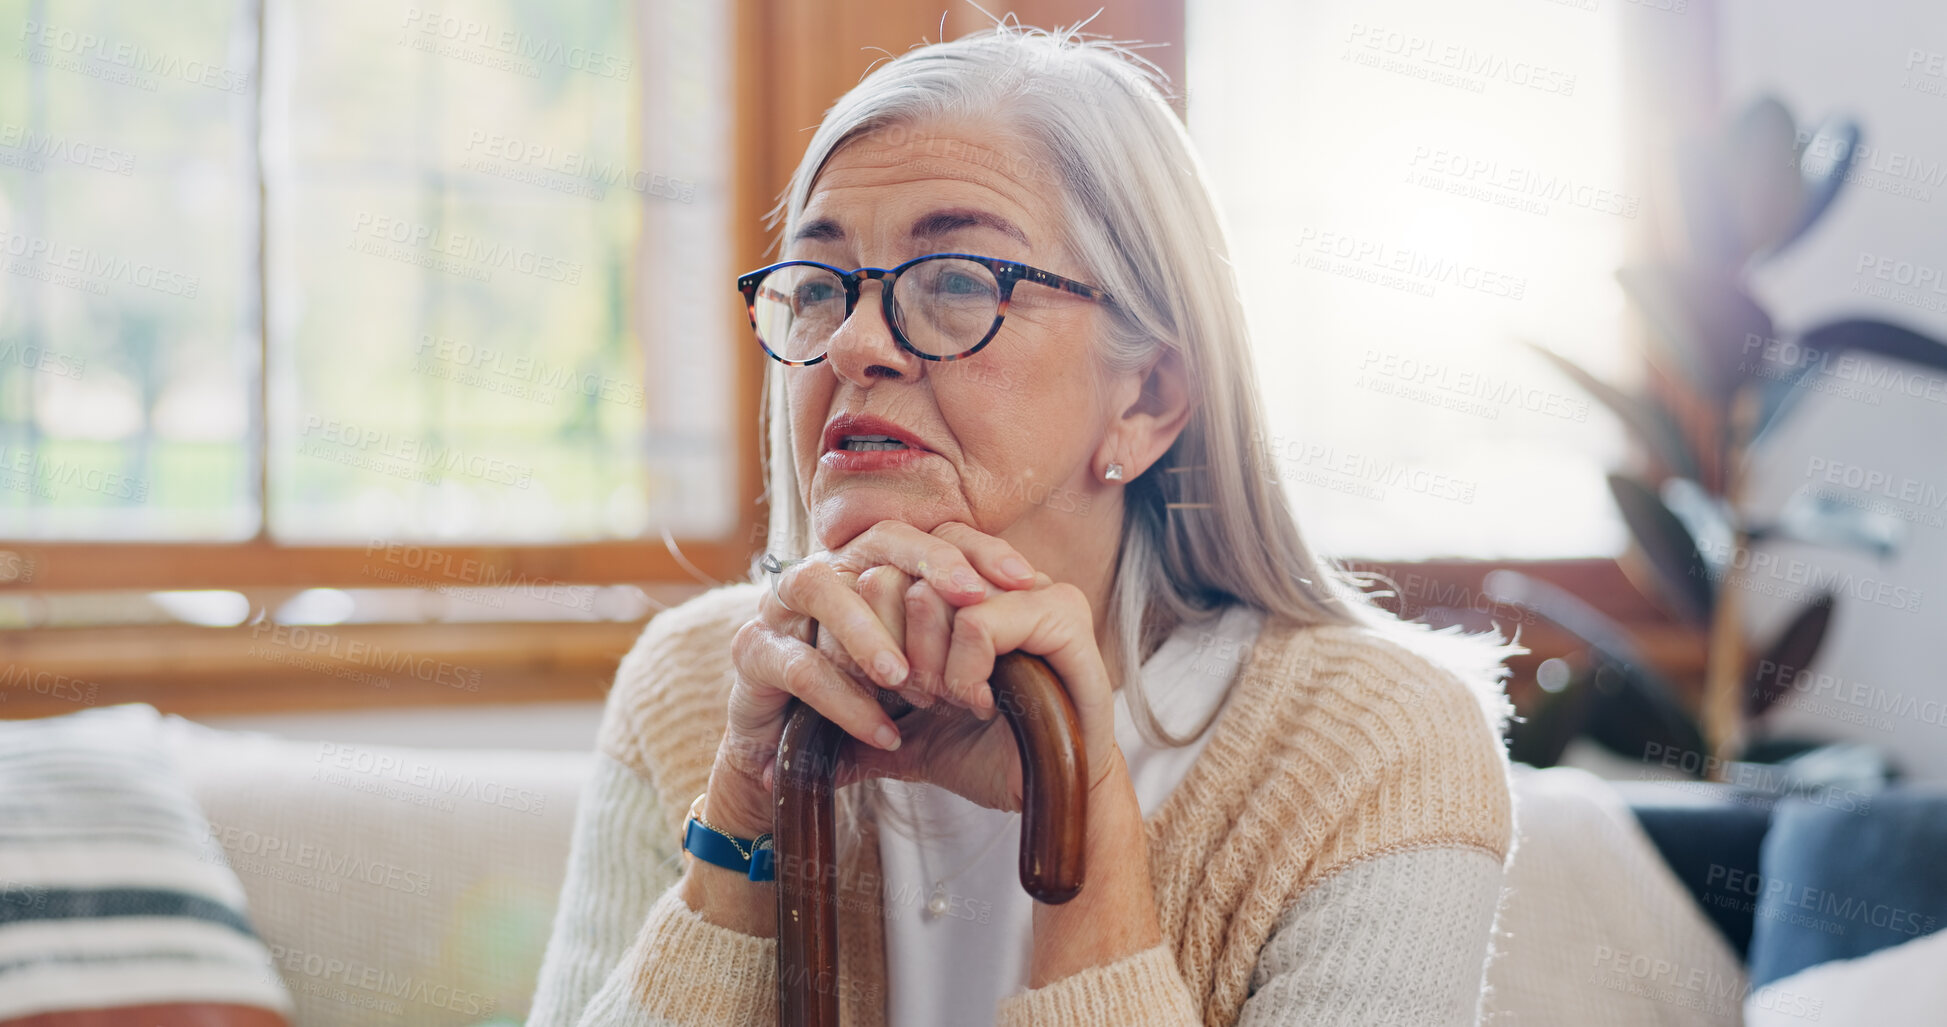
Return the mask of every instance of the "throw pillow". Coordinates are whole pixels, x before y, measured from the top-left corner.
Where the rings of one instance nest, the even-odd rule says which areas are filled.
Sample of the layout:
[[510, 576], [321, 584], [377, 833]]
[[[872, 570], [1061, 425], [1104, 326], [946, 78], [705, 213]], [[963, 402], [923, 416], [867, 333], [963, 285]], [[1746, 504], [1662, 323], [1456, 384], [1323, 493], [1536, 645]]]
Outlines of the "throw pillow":
[[292, 998], [246, 917], [242, 887], [156, 736], [157, 710], [141, 703], [37, 720], [0, 722], [0, 1027], [96, 1027], [131, 1026], [278, 1027], [288, 1022]]
[[1727, 895], [1747, 901], [1754, 907], [1755, 921], [1750, 956], [1750, 976], [1756, 987], [1832, 960], [1853, 959], [1904, 943], [1947, 926], [1947, 870], [1939, 856], [1947, 847], [1947, 793], [1899, 787], [1873, 794], [1865, 801], [1823, 805], [1796, 798], [1779, 803], [1761, 851], [1759, 875], [1727, 876], [1717, 883]]

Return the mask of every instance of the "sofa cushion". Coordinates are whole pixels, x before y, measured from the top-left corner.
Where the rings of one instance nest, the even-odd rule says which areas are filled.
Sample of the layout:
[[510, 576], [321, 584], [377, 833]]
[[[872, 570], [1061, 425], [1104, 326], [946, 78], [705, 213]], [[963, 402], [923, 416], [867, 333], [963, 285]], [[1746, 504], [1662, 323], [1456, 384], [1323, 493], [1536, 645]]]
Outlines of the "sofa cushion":
[[1823, 805], [1793, 798], [1778, 804], [1761, 853], [1761, 875], [1723, 884], [1732, 895], [1754, 906], [1755, 922], [1749, 970], [1754, 984], [1764, 984], [1828, 961], [1855, 958], [1910, 941], [1947, 925], [1947, 867], [1939, 855], [1947, 850], [1947, 792], [1899, 788], [1875, 793], [1865, 802]]
[[1747, 984], [1736, 956], [1669, 869], [1613, 786], [1585, 771], [1563, 767], [1540, 770], [1516, 764], [1511, 770], [1518, 840], [1510, 856], [1481, 1020], [1485, 1024], [1603, 1027], [1736, 1025]]
[[1773, 798], [1757, 796], [1725, 784], [1692, 781], [1674, 782], [1619, 781], [1611, 783], [1629, 804], [1648, 837], [1657, 847], [1668, 865], [1741, 959], [1748, 958], [1754, 922], [1753, 907], [1740, 895], [1725, 895], [1723, 882], [1759, 871], [1761, 846], [1769, 827]]
[[170, 716], [164, 724], [216, 837], [235, 864], [259, 928], [295, 998], [299, 1027], [360, 1027], [399, 1024], [453, 1027], [524, 1017], [536, 980], [565, 868], [576, 799], [591, 762], [587, 752], [444, 750], [292, 740], [258, 733], [216, 729]]
[[1938, 1023], [1947, 1004], [1947, 976], [1938, 971], [1947, 964], [1947, 932], [1937, 931], [1859, 958], [1821, 963], [1757, 988], [1745, 1001], [1745, 1027], [1804, 1027], [1808, 1024], [1904, 1025]]
[[130, 704], [39, 720], [0, 722], [0, 1024], [80, 1025], [189, 1023], [265, 1027], [284, 1023], [293, 1003], [247, 916], [244, 889], [212, 839], [201, 811], [157, 737], [158, 713], [148, 705]]

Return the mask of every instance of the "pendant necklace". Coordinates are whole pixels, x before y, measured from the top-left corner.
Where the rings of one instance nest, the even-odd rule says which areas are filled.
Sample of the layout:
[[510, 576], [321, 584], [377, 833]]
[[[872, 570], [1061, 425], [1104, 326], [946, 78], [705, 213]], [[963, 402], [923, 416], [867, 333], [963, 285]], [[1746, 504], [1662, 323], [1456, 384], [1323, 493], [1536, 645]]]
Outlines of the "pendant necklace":
[[[981, 860], [1007, 832], [1009, 826], [1017, 822], [1020, 815], [1017, 810], [979, 852], [953, 871], [934, 880], [933, 888], [924, 907], [925, 918], [930, 920], [945, 916], [950, 908], [947, 883]], [[924, 843], [918, 846], [923, 878], [930, 876]]]

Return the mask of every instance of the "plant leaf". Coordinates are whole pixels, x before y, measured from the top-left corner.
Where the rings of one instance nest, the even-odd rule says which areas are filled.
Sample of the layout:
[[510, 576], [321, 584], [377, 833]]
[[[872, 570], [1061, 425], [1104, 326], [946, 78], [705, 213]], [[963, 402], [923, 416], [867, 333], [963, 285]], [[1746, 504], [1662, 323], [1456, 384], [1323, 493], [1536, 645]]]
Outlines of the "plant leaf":
[[1834, 593], [1826, 592], [1799, 613], [1751, 665], [1747, 674], [1748, 686], [1745, 695], [1746, 715], [1754, 717], [1765, 712], [1790, 688], [1792, 680], [1810, 666], [1820, 649], [1830, 625], [1835, 598]]
[[1856, 351], [1908, 362], [1947, 373], [1947, 346], [1935, 339], [1895, 324], [1876, 320], [1850, 319], [1831, 323], [1806, 331], [1800, 340], [1815, 356], [1821, 370], [1838, 371], [1831, 366], [1830, 355], [1845, 351]]
[[1662, 746], [1662, 752], [1708, 753], [1709, 749], [1696, 721], [1677, 704], [1667, 683], [1650, 684], [1654, 677], [1644, 667], [1602, 663], [1592, 668], [1592, 686], [1596, 694], [1588, 714], [1586, 734], [1617, 754], [1636, 760], [1644, 760], [1652, 743]]
[[1660, 405], [1651, 400], [1632, 397], [1594, 375], [1572, 361], [1533, 341], [1522, 340], [1527, 347], [1539, 354], [1617, 416], [1668, 475], [1690, 478], [1699, 477], [1699, 470], [1695, 458], [1674, 421]]
[[[1911, 372], [1897, 368], [1885, 371], [1839, 359], [1847, 353], [1862, 353], [1913, 364], [1947, 375], [1947, 344], [1890, 322], [1865, 319], [1849, 319], [1824, 324], [1780, 345], [1780, 349], [1798, 356], [1795, 363], [1773, 361], [1785, 370], [1761, 376], [1789, 386], [1789, 392], [1766, 405], [1771, 409], [1762, 419], [1747, 453], [1754, 453], [1783, 418], [1783, 414], [1814, 388], [1813, 375], [1830, 376], [1833, 387], [1865, 390], [1905, 384], [1912, 381]], [[1922, 394], [1947, 387], [1932, 381], [1922, 383]], [[1756, 360], [1753, 371], [1766, 360]]]
[[1690, 263], [1715, 267], [1734, 268], [1740, 266], [1748, 256], [1728, 197], [1729, 191], [1721, 141], [1714, 139], [1690, 139], [1675, 144], [1674, 172], [1682, 215], [1682, 224]]
[[1734, 544], [1739, 517], [1722, 498], [1712, 494], [1694, 480], [1671, 477], [1662, 483], [1659, 494], [1664, 505], [1689, 531], [1714, 580], [1720, 580]]
[[1816, 224], [1836, 199], [1857, 156], [1861, 135], [1860, 127], [1851, 119], [1827, 118], [1810, 136], [1806, 145], [1798, 150], [1798, 166], [1804, 186], [1803, 204], [1795, 225], [1766, 255], [1773, 254], [1789, 246]]
[[1764, 527], [1763, 537], [1802, 542], [1827, 548], [1863, 550], [1883, 560], [1897, 552], [1905, 537], [1906, 523], [1891, 514], [1849, 505], [1812, 486], [1799, 489], [1787, 500], [1775, 523]]
[[1572, 739], [1584, 733], [1595, 694], [1578, 677], [1557, 693], [1545, 693], [1533, 710], [1510, 722], [1507, 733], [1508, 755], [1510, 760], [1536, 767], [1556, 766]]
[[1620, 624], [1566, 590], [1550, 583], [1520, 572], [1504, 568], [1489, 572], [1482, 580], [1482, 590], [1492, 600], [1532, 610], [1602, 653], [1605, 658], [1617, 663], [1640, 664], [1645, 662]]
[[1794, 231], [1805, 208], [1805, 184], [1796, 162], [1796, 123], [1790, 111], [1774, 97], [1764, 96], [1745, 107], [1726, 128], [1722, 143], [1728, 201], [1735, 217], [1744, 256], [1771, 251]]
[[1665, 368], [1671, 377], [1703, 390], [1712, 391], [1711, 377], [1703, 360], [1700, 338], [1676, 291], [1676, 284], [1668, 273], [1658, 268], [1632, 265], [1618, 269], [1614, 274], [1624, 291], [1641, 309], [1649, 323], [1652, 346], [1650, 356]]
[[1527, 741], [1533, 752], [1558, 752], [1579, 729], [1619, 754], [1642, 760], [1648, 743], [1655, 742], [1676, 751], [1702, 753], [1707, 751], [1700, 727], [1677, 699], [1676, 690], [1641, 657], [1620, 625], [1562, 588], [1515, 571], [1503, 569], [1490, 572], [1483, 580], [1483, 590], [1491, 599], [1527, 608], [1582, 641], [1589, 648], [1591, 666], [1550, 703], [1548, 729], [1548, 737]]
[[1756, 386], [1759, 390], [1759, 411], [1747, 453], [1755, 451], [1758, 442], [1796, 406], [1811, 389], [1805, 380], [1815, 369], [1814, 365], [1802, 361], [1796, 365], [1784, 364], [1760, 353], [1753, 360], [1753, 366], [1748, 369], [1756, 378]]
[[1644, 313], [1653, 330], [1651, 334], [1665, 356], [1664, 364], [1680, 371], [1680, 377], [1721, 403], [1755, 370], [1756, 364], [1747, 357], [1754, 340], [1772, 340], [1775, 330], [1771, 319], [1732, 276], [1700, 268], [1650, 264], [1626, 266], [1616, 272], [1619, 283]]
[[[1715, 601], [1715, 585], [1709, 566], [1690, 531], [1648, 486], [1622, 474], [1608, 474], [1608, 484], [1645, 564], [1630, 576], [1646, 594], [1659, 598], [1675, 616], [1695, 626], [1708, 628]], [[1624, 560], [1624, 573], [1630, 573], [1634, 561]], [[1648, 587], [1638, 578], [1648, 577]]]

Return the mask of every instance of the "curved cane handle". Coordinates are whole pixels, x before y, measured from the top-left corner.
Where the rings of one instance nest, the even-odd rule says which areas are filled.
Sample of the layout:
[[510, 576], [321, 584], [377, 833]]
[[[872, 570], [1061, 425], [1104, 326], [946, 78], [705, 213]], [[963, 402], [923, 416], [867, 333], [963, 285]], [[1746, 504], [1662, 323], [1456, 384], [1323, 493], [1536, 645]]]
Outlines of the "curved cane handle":
[[1037, 901], [1062, 905], [1076, 896], [1083, 886], [1087, 791], [1087, 764], [1078, 716], [1062, 682], [1042, 657], [1015, 651], [997, 659], [992, 683], [997, 709], [1009, 724], [1021, 755], [1023, 802], [1019, 873], [1023, 889]]
[[[834, 780], [843, 732], [807, 705], [795, 703], [780, 741], [773, 782], [778, 928], [778, 1006], [781, 1026], [790, 1027], [838, 1027], [836, 854]], [[1083, 886], [1087, 796], [1086, 759], [1078, 718], [1061, 680], [1040, 656], [1014, 651], [997, 659], [992, 682], [997, 712], [1007, 720], [1022, 758], [1023, 807], [1019, 871], [1023, 887], [1035, 900], [1056, 905], [1074, 898]], [[895, 696], [882, 704], [904, 706]]]

